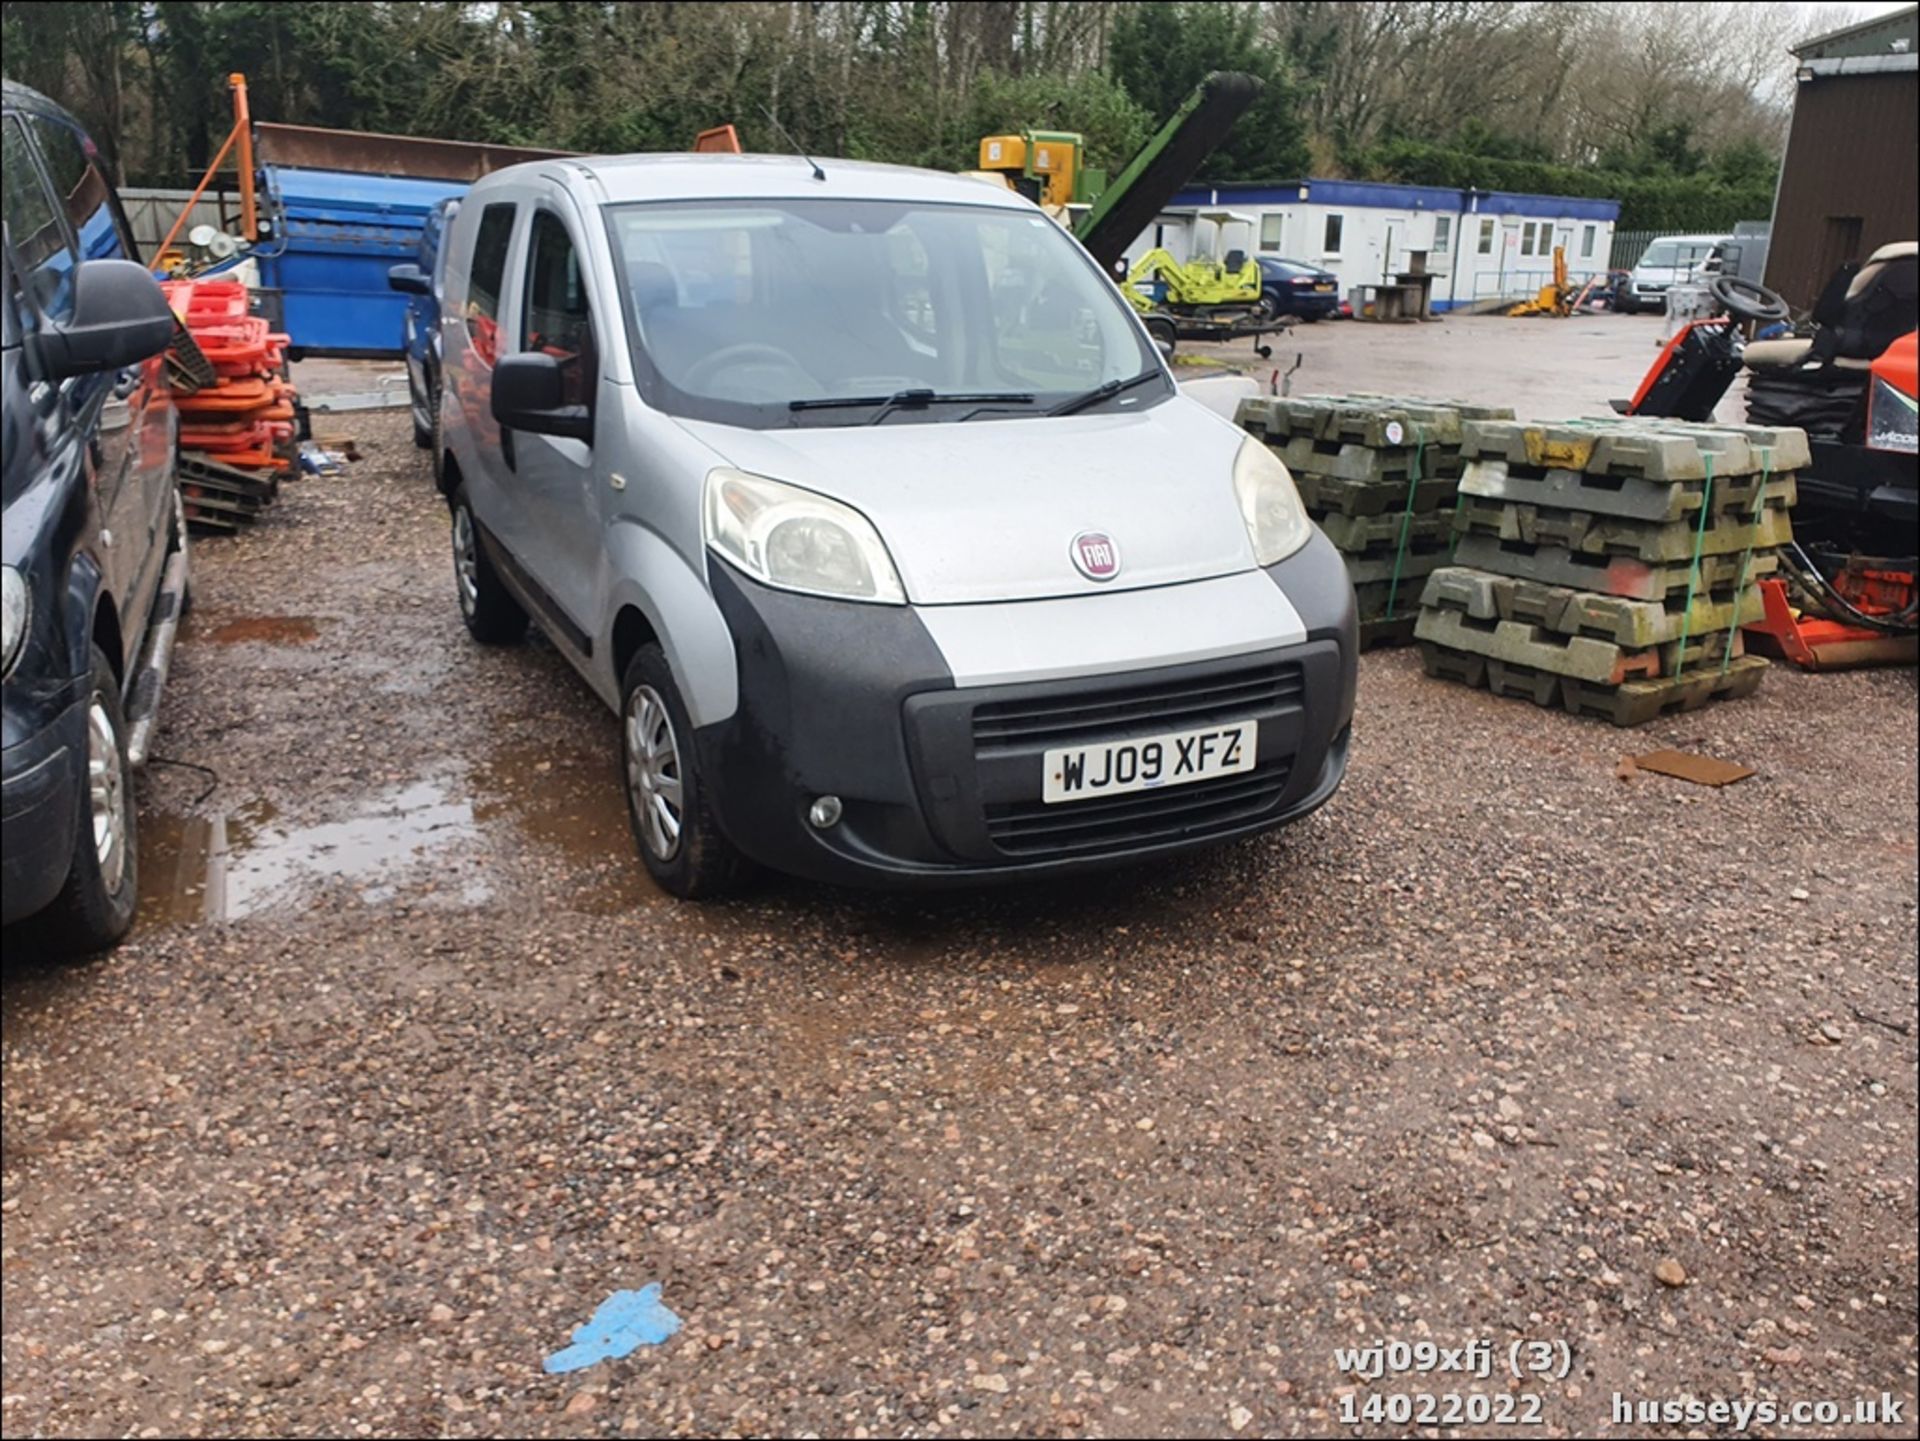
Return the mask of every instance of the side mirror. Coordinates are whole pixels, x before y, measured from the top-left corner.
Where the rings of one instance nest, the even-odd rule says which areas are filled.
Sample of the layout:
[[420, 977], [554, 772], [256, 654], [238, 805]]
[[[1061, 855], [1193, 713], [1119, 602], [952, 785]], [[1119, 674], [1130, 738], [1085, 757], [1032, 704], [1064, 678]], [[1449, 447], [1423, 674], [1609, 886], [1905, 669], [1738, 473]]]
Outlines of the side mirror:
[[1153, 337], [1153, 343], [1156, 349], [1164, 359], [1170, 359], [1175, 353], [1175, 345], [1159, 337]]
[[144, 267], [132, 260], [99, 258], [80, 261], [72, 272], [73, 315], [66, 322], [44, 326], [34, 341], [40, 361], [55, 379], [126, 368], [164, 352], [172, 341], [176, 320], [158, 283]]
[[499, 424], [513, 429], [581, 440], [590, 444], [593, 437], [593, 417], [587, 406], [564, 404], [561, 368], [555, 356], [531, 351], [500, 358], [494, 367], [490, 400], [492, 416]]
[[405, 293], [426, 296], [431, 294], [431, 282], [416, 263], [405, 263], [390, 267], [388, 271], [388, 283], [391, 290]]

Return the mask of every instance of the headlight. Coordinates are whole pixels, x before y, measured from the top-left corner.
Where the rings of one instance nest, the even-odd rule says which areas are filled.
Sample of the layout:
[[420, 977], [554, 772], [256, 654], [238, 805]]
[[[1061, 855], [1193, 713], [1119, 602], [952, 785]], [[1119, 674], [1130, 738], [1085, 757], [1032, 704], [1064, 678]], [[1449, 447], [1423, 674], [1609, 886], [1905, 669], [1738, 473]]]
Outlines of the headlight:
[[1250, 535], [1257, 563], [1263, 567], [1277, 563], [1303, 546], [1313, 530], [1286, 465], [1257, 439], [1248, 438], [1242, 445], [1234, 463], [1233, 482], [1239, 505]]
[[28, 591], [23, 575], [12, 566], [0, 567], [0, 673], [10, 673], [22, 647], [27, 633], [30, 610]]
[[906, 598], [891, 558], [873, 525], [857, 510], [808, 490], [729, 469], [715, 469], [706, 477], [704, 509], [706, 541], [713, 549], [756, 578], [778, 588], [849, 599], [904, 605]]

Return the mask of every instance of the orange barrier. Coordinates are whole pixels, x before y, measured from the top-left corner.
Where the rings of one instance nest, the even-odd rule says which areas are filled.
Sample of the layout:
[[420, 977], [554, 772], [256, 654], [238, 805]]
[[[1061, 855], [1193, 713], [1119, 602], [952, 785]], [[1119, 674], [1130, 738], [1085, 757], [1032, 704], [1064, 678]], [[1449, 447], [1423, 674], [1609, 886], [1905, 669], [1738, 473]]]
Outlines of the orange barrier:
[[[226, 477], [257, 471], [269, 485], [293, 470], [297, 458], [295, 389], [285, 377], [289, 336], [274, 332], [266, 319], [251, 314], [251, 294], [243, 282], [215, 278], [162, 281], [169, 304], [206, 364], [190, 375], [184, 367], [170, 370], [175, 404], [180, 416], [179, 443], [184, 457]], [[187, 492], [189, 518], [208, 526], [231, 529], [231, 519], [213, 497]]]

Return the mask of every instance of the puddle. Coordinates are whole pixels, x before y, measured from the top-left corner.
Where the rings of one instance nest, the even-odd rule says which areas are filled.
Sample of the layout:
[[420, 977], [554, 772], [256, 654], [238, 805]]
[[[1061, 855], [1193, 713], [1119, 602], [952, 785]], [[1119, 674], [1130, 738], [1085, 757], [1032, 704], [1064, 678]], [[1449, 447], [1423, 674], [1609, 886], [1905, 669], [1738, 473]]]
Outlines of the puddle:
[[[365, 883], [358, 893], [364, 901], [377, 903], [395, 894], [390, 880], [437, 849], [476, 836], [473, 808], [436, 780], [424, 780], [383, 794], [364, 810], [344, 820], [301, 826], [281, 825], [276, 809], [264, 799], [206, 817], [143, 816], [141, 863], [141, 912], [170, 923], [239, 919], [269, 905], [292, 900], [321, 881]], [[459, 898], [475, 904], [490, 894], [483, 884], [468, 883]]]
[[316, 638], [319, 631], [314, 619], [304, 616], [260, 616], [242, 618], [225, 622], [210, 630], [207, 638], [216, 644], [253, 643], [275, 645], [304, 644]]
[[553, 861], [573, 888], [568, 903], [591, 914], [607, 915], [664, 902], [667, 897], [651, 881], [637, 855], [611, 752], [586, 752], [553, 747], [516, 745], [490, 749], [469, 773], [475, 820], [485, 827], [511, 826], [524, 840]]
[[[526, 845], [538, 869], [533, 884], [552, 887], [563, 903], [593, 915], [616, 915], [668, 899], [651, 881], [635, 853], [621, 788], [607, 758], [540, 747], [505, 747], [490, 753], [462, 777], [434, 777], [382, 792], [343, 820], [291, 825], [264, 799], [202, 817], [150, 812], [141, 817], [140, 915], [150, 923], [185, 925], [236, 919], [270, 906], [292, 902], [326, 882], [347, 882], [367, 904], [390, 899], [402, 874], [458, 843], [516, 842]], [[442, 891], [460, 904], [479, 904], [493, 896], [483, 865], [462, 864]]]

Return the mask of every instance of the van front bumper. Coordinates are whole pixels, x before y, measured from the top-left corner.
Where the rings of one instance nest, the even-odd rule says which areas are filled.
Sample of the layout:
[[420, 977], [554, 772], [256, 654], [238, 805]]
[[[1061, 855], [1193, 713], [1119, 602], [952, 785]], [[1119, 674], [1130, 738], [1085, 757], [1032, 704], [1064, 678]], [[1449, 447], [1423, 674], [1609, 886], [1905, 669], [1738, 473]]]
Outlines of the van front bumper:
[[[1267, 571], [1296, 609], [1307, 632], [1301, 643], [1208, 661], [1063, 680], [957, 687], [942, 654], [911, 608], [830, 601], [762, 587], [718, 563], [710, 571], [714, 593], [734, 637], [740, 668], [740, 703], [735, 715], [695, 734], [701, 771], [721, 826], [739, 850], [774, 869], [817, 880], [875, 887], [966, 886], [1123, 864], [1256, 834], [1300, 818], [1330, 798], [1346, 772], [1357, 662], [1353, 593], [1337, 553], [1318, 532], [1306, 548]], [[1072, 743], [1099, 742], [1251, 717], [1260, 721], [1256, 768], [1235, 776], [1095, 801], [1042, 805], [1043, 751], [1064, 741], [1053, 717], [1073, 717]], [[821, 830], [806, 819], [813, 800], [829, 794], [843, 802], [840, 822]]]

